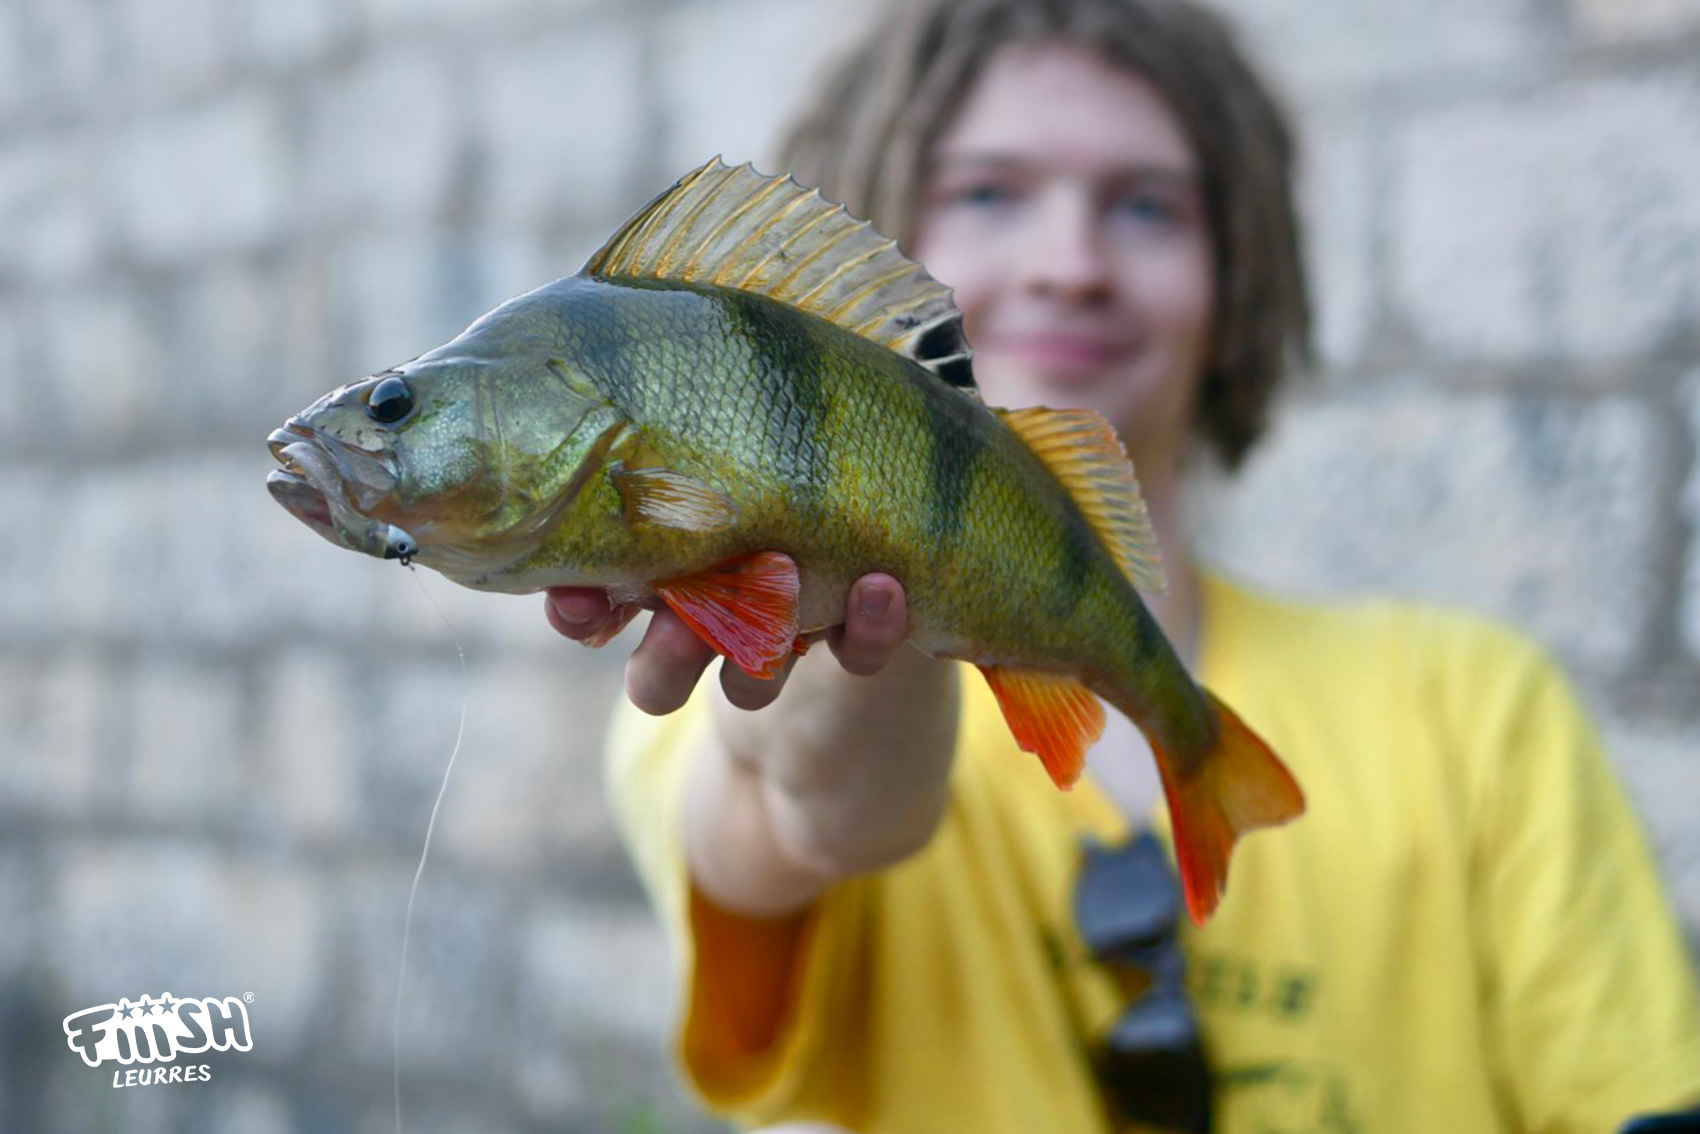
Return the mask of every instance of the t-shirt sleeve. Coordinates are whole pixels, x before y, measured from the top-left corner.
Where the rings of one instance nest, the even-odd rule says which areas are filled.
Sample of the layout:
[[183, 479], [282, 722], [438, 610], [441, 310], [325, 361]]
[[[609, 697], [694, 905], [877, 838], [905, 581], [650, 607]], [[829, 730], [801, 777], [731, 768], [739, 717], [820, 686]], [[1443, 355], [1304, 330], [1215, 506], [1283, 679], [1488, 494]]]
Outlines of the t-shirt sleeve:
[[834, 1085], [850, 1071], [826, 1058], [822, 1021], [853, 1028], [857, 1017], [857, 959], [866, 883], [856, 879], [833, 888], [797, 918], [771, 920], [745, 917], [718, 908], [692, 886], [683, 850], [679, 814], [688, 762], [703, 743], [710, 708], [699, 695], [684, 710], [656, 719], [623, 704], [611, 728], [606, 757], [608, 789], [617, 826], [667, 934], [674, 969], [675, 1009], [672, 1041], [675, 1060], [701, 1102], [711, 1110], [749, 1124], [808, 1117], [843, 1122], [842, 1091]]
[[1453, 704], [1484, 706], [1486, 713], [1454, 714], [1453, 720], [1474, 720], [1459, 748], [1472, 753], [1476, 840], [1471, 855], [1487, 1022], [1519, 1128], [1532, 1131], [1610, 1134], [1630, 1115], [1700, 1104], [1700, 993], [1682, 935], [1637, 819], [1567, 681], [1538, 650], [1509, 636], [1494, 641], [1486, 668], [1463, 661], [1451, 669]]

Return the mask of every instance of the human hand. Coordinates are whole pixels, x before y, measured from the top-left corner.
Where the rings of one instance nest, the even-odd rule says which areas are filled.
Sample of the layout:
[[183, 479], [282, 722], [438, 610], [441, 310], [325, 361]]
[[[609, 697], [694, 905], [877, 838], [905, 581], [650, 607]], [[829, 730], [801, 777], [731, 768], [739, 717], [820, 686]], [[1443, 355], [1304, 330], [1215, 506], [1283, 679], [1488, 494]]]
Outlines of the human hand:
[[[662, 715], [682, 707], [715, 654], [677, 615], [664, 607], [655, 611], [638, 646], [633, 651], [626, 665], [626, 693], [635, 706], [648, 713]], [[843, 671], [865, 677], [880, 672], [900, 649], [908, 630], [907, 600], [900, 582], [888, 575], [873, 572], [858, 579], [847, 594], [843, 621], [829, 629], [806, 636], [811, 643], [824, 638]], [[577, 641], [593, 640], [615, 628], [620, 618], [601, 589], [557, 587], [546, 590], [545, 614], [552, 627], [564, 636]], [[719, 679], [729, 703], [750, 711], [770, 705], [784, 688], [794, 663], [793, 657], [773, 679], [754, 678], [733, 665], [722, 665]]]

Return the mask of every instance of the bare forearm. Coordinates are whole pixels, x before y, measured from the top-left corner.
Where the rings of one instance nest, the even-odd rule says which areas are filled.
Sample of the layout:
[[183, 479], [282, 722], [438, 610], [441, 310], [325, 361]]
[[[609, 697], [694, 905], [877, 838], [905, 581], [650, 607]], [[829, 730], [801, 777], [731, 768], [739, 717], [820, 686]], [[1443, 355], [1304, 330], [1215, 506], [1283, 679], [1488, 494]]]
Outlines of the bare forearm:
[[946, 805], [957, 721], [957, 693], [954, 669], [905, 648], [875, 677], [854, 677], [822, 657], [800, 664], [783, 699], [756, 714], [720, 703], [715, 730], [694, 762], [684, 818], [686, 846], [694, 877], [707, 895], [728, 908], [750, 914], [779, 914], [802, 907], [834, 881], [894, 864], [925, 846], [937, 827]]

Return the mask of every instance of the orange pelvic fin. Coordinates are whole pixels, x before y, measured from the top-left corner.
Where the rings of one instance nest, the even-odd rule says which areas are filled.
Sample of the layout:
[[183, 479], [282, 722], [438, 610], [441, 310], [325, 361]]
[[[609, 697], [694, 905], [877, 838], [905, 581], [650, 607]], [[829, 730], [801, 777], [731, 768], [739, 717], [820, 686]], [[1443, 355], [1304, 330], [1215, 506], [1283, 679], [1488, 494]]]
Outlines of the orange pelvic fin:
[[797, 567], [789, 557], [779, 552], [762, 552], [721, 563], [692, 575], [653, 584], [661, 599], [709, 645], [753, 677], [775, 677], [792, 651], [797, 634], [797, 599], [800, 585]]
[[1224, 704], [1205, 691], [1219, 721], [1216, 745], [1184, 772], [1176, 760], [1159, 746], [1153, 745], [1169, 806], [1177, 860], [1188, 911], [1194, 923], [1202, 926], [1214, 911], [1225, 888], [1229, 855], [1238, 837], [1252, 829], [1284, 823], [1302, 814], [1305, 804], [1303, 793], [1290, 773], [1264, 742]]
[[1013, 735], [1022, 750], [1036, 753], [1058, 788], [1070, 788], [1078, 778], [1084, 766], [1086, 750], [1101, 736], [1105, 721], [1104, 709], [1095, 696], [1074, 679], [1054, 673], [979, 665], [990, 686]]

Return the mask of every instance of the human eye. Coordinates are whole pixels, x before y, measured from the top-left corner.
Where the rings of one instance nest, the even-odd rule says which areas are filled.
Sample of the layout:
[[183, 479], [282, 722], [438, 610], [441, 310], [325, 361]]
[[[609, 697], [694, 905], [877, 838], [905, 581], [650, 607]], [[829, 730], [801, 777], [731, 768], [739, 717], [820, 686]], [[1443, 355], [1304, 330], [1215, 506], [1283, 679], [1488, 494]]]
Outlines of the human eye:
[[946, 198], [949, 203], [974, 208], [994, 208], [1015, 203], [1019, 196], [1013, 186], [993, 181], [969, 181], [947, 191]]
[[1116, 214], [1143, 226], [1168, 229], [1178, 226], [1185, 218], [1185, 211], [1179, 202], [1164, 194], [1145, 190], [1137, 190], [1124, 193], [1117, 198], [1114, 204]]

